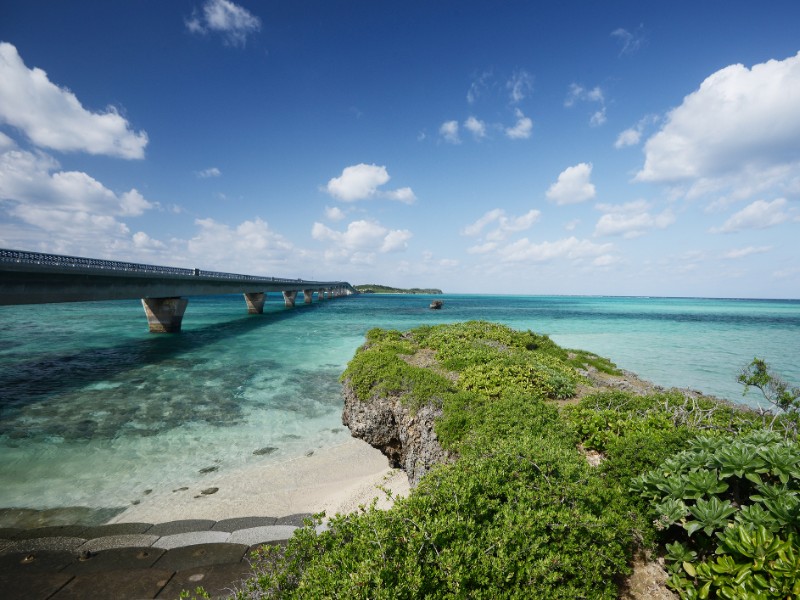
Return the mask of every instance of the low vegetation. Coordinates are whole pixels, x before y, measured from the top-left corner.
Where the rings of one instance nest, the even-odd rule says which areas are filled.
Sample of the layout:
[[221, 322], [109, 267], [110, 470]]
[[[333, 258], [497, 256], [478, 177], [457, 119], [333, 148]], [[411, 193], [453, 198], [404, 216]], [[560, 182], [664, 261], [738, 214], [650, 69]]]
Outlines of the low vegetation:
[[[583, 376], [593, 370], [616, 373], [614, 365], [590, 353], [564, 350], [544, 336], [483, 322], [422, 327], [405, 333], [373, 329], [342, 375], [363, 402], [392, 393], [413, 408], [432, 403], [443, 409], [435, 427], [440, 443], [458, 459], [432, 469], [407, 498], [399, 498], [388, 512], [365, 506], [358, 513], [333, 516], [322, 534], [314, 530], [322, 515], [295, 534], [285, 547], [266, 546], [254, 556], [258, 572], [237, 594], [236, 598], [617, 598], [635, 551], [643, 548], [666, 558], [672, 588], [683, 598], [792, 598], [800, 594], [800, 451], [796, 435], [797, 415], [790, 401], [782, 414], [743, 410], [706, 398], [695, 398], [676, 391], [637, 396], [629, 392], [598, 390], [577, 401], [563, 402], [589, 383]], [[585, 453], [592, 451], [604, 457], [598, 467], [590, 466]], [[422, 352], [434, 357], [420, 366], [412, 358]]]
[[443, 294], [442, 290], [434, 288], [397, 288], [388, 286], [372, 284], [362, 284], [354, 286], [360, 293], [391, 294]]

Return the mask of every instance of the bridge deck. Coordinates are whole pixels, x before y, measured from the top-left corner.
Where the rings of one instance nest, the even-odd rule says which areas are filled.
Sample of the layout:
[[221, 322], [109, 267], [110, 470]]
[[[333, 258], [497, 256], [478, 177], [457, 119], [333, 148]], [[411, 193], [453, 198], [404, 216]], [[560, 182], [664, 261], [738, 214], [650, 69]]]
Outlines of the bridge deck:
[[174, 297], [219, 294], [344, 289], [355, 291], [349, 283], [338, 281], [317, 281], [256, 276], [94, 259], [0, 249], [0, 305], [32, 304], [106, 300]]

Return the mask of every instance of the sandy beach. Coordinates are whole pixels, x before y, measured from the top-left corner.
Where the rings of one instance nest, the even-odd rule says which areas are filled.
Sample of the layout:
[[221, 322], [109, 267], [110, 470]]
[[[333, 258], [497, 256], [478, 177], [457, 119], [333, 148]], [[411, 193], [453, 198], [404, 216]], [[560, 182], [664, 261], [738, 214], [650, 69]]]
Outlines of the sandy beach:
[[[408, 479], [403, 471], [390, 468], [386, 458], [380, 451], [357, 439], [351, 439], [334, 447], [317, 450], [314, 454], [264, 466], [257, 465], [230, 472], [213, 473], [203, 480], [202, 486], [155, 491], [112, 519], [110, 523], [139, 522], [157, 523], [185, 519], [204, 519], [221, 520], [229, 518], [251, 516], [285, 516], [291, 514], [325, 512], [327, 516], [354, 511], [378, 497], [380, 507], [388, 507], [391, 503], [377, 486], [387, 487], [395, 495], [406, 496], [409, 491]], [[201, 492], [219, 488], [211, 494]]]

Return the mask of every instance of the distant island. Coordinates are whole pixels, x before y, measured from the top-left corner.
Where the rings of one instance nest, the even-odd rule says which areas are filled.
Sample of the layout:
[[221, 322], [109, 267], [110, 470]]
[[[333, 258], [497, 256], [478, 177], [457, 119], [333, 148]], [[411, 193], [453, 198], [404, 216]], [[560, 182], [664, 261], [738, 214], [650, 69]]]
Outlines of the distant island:
[[359, 292], [364, 293], [389, 294], [441, 294], [443, 293], [441, 289], [429, 288], [409, 288], [411, 289], [396, 288], [382, 285], [368, 284], [363, 284], [354, 286]]

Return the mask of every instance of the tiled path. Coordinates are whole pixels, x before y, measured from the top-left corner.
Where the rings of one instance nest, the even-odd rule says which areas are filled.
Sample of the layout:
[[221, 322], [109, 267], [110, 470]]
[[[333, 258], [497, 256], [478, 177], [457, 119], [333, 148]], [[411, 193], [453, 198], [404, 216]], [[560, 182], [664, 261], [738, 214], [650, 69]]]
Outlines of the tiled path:
[[250, 574], [249, 550], [266, 543], [278, 543], [289, 538], [307, 514], [284, 517], [251, 517], [222, 520], [185, 520], [158, 524], [130, 523], [95, 526], [60, 526], [31, 529], [0, 529], [0, 596], [5, 600], [107, 600], [178, 599], [182, 589], [192, 590], [202, 585], [214, 599], [227, 597], [233, 586]]

